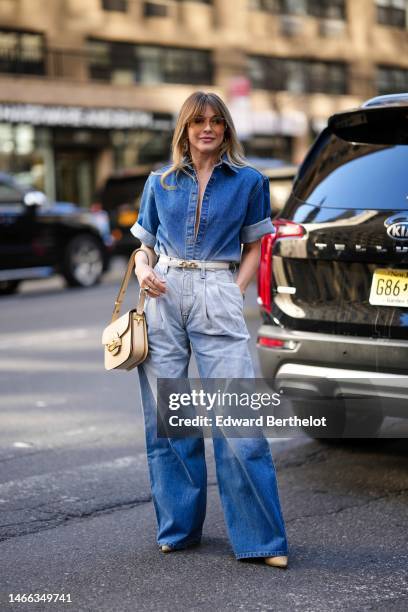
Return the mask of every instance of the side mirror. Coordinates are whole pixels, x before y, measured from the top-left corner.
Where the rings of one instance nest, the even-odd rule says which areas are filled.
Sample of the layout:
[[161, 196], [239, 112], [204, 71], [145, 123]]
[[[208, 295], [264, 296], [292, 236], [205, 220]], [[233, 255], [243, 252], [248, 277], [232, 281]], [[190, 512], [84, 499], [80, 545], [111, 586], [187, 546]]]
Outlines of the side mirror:
[[28, 207], [37, 206], [44, 206], [48, 204], [48, 200], [46, 195], [40, 191], [30, 191], [24, 195], [23, 200], [24, 204]]

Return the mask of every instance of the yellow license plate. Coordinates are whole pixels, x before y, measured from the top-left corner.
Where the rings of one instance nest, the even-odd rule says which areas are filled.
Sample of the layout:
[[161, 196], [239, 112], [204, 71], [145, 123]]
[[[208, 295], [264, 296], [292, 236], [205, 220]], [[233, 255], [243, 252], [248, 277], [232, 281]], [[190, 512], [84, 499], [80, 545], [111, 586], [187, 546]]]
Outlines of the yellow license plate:
[[376, 269], [373, 275], [369, 299], [369, 303], [373, 305], [408, 307], [408, 270]]
[[137, 211], [123, 211], [119, 213], [118, 218], [118, 223], [121, 225], [126, 226], [130, 226], [132, 225], [136, 222], [138, 214]]

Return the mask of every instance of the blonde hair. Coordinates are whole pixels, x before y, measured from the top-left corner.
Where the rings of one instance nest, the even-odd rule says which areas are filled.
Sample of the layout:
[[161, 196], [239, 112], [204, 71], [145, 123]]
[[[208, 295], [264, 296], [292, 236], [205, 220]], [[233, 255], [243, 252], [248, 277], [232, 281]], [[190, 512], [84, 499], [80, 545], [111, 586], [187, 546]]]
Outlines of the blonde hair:
[[224, 140], [220, 147], [219, 154], [220, 159], [225, 152], [228, 159], [231, 164], [240, 167], [251, 165], [245, 160], [243, 149], [238, 139], [231, 115], [226, 105], [220, 97], [214, 93], [207, 93], [200, 91], [196, 91], [187, 98], [183, 104], [179, 113], [174, 131], [171, 148], [172, 150], [172, 165], [161, 176], [160, 182], [164, 189], [174, 189], [176, 188], [165, 183], [165, 179], [170, 173], [181, 170], [186, 172], [186, 168], [191, 159], [189, 149], [189, 144], [187, 131], [187, 127], [192, 118], [198, 115], [203, 115], [206, 105], [210, 105], [216, 112], [220, 116], [224, 119], [226, 126], [224, 136]]

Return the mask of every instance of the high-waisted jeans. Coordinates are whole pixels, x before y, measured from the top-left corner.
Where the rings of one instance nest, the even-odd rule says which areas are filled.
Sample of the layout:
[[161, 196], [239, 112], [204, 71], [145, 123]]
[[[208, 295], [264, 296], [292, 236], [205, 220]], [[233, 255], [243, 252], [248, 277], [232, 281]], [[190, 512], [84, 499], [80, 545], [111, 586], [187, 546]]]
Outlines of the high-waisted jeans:
[[[231, 270], [207, 270], [170, 267], [159, 261], [154, 270], [167, 281], [167, 292], [157, 298], [148, 297], [145, 310], [148, 328], [149, 348], [148, 358], [138, 367], [139, 380], [144, 417], [147, 455], [152, 494], [158, 525], [157, 542], [177, 550], [200, 541], [206, 511], [207, 477], [203, 437], [161, 438], [157, 436], [157, 378], [187, 378], [191, 349], [194, 353], [200, 378], [251, 378], [255, 376], [248, 344], [249, 335], [243, 315], [243, 298]], [[232, 438], [212, 436], [217, 478], [228, 534], [236, 558], [261, 557], [286, 555], [288, 550], [284, 523], [279, 500], [275, 469], [267, 440], [262, 436], [254, 438]]]

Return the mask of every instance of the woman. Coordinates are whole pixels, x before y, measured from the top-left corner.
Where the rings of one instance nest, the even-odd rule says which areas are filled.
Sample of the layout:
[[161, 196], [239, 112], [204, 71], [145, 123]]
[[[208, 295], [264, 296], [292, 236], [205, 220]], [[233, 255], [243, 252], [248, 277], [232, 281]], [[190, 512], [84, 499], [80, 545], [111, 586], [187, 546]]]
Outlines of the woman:
[[[229, 110], [219, 96], [212, 93], [194, 92], [184, 103], [179, 114], [172, 142], [173, 164], [149, 175], [144, 189], [138, 220], [131, 229], [132, 234], [141, 240], [143, 250], [136, 254], [135, 271], [141, 287], [146, 293], [146, 317], [148, 326], [149, 354], [138, 370], [145, 424], [147, 453], [153, 500], [158, 524], [157, 540], [163, 553], [200, 543], [206, 508], [206, 466], [203, 437], [177, 439], [157, 436], [156, 378], [187, 378], [191, 351], [194, 351], [200, 378], [254, 378], [254, 368], [248, 346], [248, 333], [243, 314], [243, 294], [259, 265], [261, 236], [274, 230], [270, 218], [269, 184], [267, 178], [246, 163]], [[263, 436], [256, 438], [228, 438], [220, 436], [213, 439], [218, 484], [228, 532], [236, 558], [262, 557], [269, 566], [287, 567], [287, 542], [278, 494], [275, 471], [268, 443]], [[236, 282], [230, 268], [239, 262], [240, 266]]]

